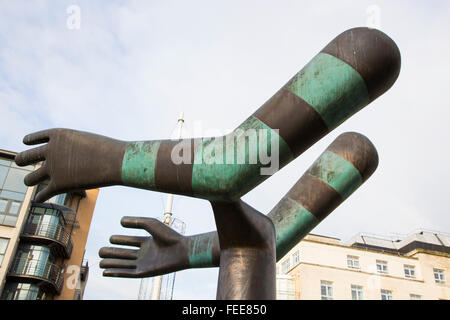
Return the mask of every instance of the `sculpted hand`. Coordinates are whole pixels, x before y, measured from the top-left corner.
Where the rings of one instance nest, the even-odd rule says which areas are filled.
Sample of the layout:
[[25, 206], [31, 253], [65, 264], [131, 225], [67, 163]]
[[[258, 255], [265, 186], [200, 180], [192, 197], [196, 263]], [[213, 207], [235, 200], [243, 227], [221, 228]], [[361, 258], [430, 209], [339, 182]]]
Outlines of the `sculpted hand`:
[[16, 165], [24, 166], [43, 161], [42, 166], [37, 170], [27, 175], [24, 182], [29, 186], [35, 185], [49, 179], [48, 185], [37, 194], [36, 201], [42, 202], [57, 194], [79, 189], [86, 189], [117, 184], [121, 184], [121, 163], [126, 146], [125, 142], [90, 133], [67, 129], [50, 129], [31, 134], [24, 137], [23, 142], [27, 145], [46, 144], [20, 153], [15, 157]]
[[124, 227], [131, 228], [144, 229], [152, 235], [148, 237], [127, 236], [121, 235], [114, 235], [110, 238], [110, 242], [114, 244], [138, 247], [140, 249], [126, 249], [115, 247], [105, 247], [100, 249], [99, 254], [101, 258], [105, 258], [100, 262], [100, 267], [106, 269], [103, 273], [104, 276], [138, 278], [155, 276], [165, 274], [184, 269], [189, 268], [189, 238], [178, 233], [158, 220], [153, 218], [133, 217], [123, 217], [121, 223]]

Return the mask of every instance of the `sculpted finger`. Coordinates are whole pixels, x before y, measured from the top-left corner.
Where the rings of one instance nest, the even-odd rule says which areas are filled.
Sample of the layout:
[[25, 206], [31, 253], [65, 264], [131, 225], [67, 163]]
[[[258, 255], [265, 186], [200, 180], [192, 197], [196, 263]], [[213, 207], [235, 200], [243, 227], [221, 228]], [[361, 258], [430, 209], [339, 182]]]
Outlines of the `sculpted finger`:
[[102, 247], [99, 252], [99, 256], [102, 258], [109, 258], [124, 259], [128, 259], [133, 260], [137, 259], [138, 254], [138, 250], [127, 249], [111, 247]]
[[154, 218], [140, 217], [122, 217], [121, 222], [122, 226], [129, 228], [134, 228], [143, 229], [150, 233], [156, 240], [167, 242], [171, 242], [176, 241], [180, 238], [180, 234], [175, 231], [158, 220]]
[[47, 173], [47, 171], [45, 167], [42, 167], [32, 172], [25, 177], [24, 181], [25, 185], [30, 186], [36, 185], [37, 184], [43, 181], [49, 177]]
[[46, 187], [37, 193], [35, 200], [38, 202], [42, 203], [54, 196], [58, 194], [58, 193], [54, 191], [48, 186]]
[[140, 277], [136, 272], [135, 270], [129, 269], [113, 268], [108, 269], [104, 270], [103, 275], [103, 276], [108, 277], [119, 277], [134, 278], [138, 278]]
[[44, 161], [47, 153], [48, 148], [47, 144], [43, 146], [24, 151], [20, 153], [15, 157], [15, 161], [18, 166], [24, 166], [36, 163], [37, 162]]
[[23, 139], [23, 143], [27, 145], [33, 145], [38, 144], [45, 143], [49, 141], [49, 137], [51, 130], [51, 129], [47, 130], [44, 130], [40, 131], [30, 134], [26, 135]]
[[118, 235], [114, 235], [110, 237], [110, 243], [119, 245], [123, 245], [140, 247], [143, 242], [144, 244], [145, 240], [149, 237], [130, 236]]
[[119, 268], [130, 269], [134, 269], [136, 268], [136, 264], [133, 260], [115, 259], [104, 259], [99, 263], [100, 268]]

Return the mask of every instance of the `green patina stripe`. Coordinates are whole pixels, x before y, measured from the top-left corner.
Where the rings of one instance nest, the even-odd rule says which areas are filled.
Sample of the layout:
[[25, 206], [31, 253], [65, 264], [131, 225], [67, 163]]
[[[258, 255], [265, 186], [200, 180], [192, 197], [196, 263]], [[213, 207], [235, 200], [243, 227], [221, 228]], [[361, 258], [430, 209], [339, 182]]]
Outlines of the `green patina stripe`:
[[329, 185], [334, 189], [345, 199], [353, 193], [363, 182], [362, 176], [356, 168], [350, 162], [331, 151], [325, 151], [308, 170], [307, 172], [323, 181]]
[[330, 130], [336, 127], [346, 119], [369, 103], [369, 96], [367, 88], [363, 79], [359, 73], [349, 65], [341, 60], [331, 55], [324, 53], [319, 53], [316, 57], [305, 66], [293, 79], [286, 88], [304, 100], [318, 112]]
[[[260, 160], [260, 141], [261, 133], [265, 134], [267, 138], [267, 144], [263, 144], [268, 152], [261, 151], [262, 154], [271, 154], [272, 144], [272, 140], [278, 143], [278, 150], [274, 144], [274, 152], [278, 151], [279, 155], [274, 154], [274, 159], [278, 159], [280, 165], [274, 169], [274, 173], [281, 167], [293, 159], [293, 155], [289, 147], [283, 139], [272, 129], [255, 117], [252, 116], [240, 126], [232, 133], [224, 137], [220, 137], [202, 141], [200, 146], [197, 146], [194, 156], [194, 161], [192, 179], [192, 188], [196, 196], [208, 195], [208, 200], [227, 200], [239, 198], [265, 179], [271, 175], [261, 175], [261, 169], [270, 167], [271, 163], [263, 164]], [[229, 138], [234, 136], [234, 139], [224, 139]], [[254, 159], [253, 163], [249, 160]], [[247, 140], [248, 136], [252, 137]]]
[[200, 251], [189, 256], [189, 265], [196, 268], [207, 267], [212, 265], [212, 252], [205, 249], [204, 251]]
[[276, 231], [276, 235], [277, 257], [282, 257], [297, 243], [313, 229], [320, 221], [310, 212], [299, 203], [286, 196], [280, 202], [274, 210], [274, 216], [273, 220]]
[[195, 268], [212, 266], [212, 250], [214, 242], [214, 237], [210, 236], [210, 234], [205, 235], [192, 236], [192, 242], [191, 251], [189, 255], [189, 265]]
[[160, 145], [159, 141], [145, 141], [140, 142], [133, 142], [129, 144], [125, 152], [122, 165], [122, 180], [124, 184], [131, 186], [149, 189], [155, 187], [155, 166], [157, 154]]

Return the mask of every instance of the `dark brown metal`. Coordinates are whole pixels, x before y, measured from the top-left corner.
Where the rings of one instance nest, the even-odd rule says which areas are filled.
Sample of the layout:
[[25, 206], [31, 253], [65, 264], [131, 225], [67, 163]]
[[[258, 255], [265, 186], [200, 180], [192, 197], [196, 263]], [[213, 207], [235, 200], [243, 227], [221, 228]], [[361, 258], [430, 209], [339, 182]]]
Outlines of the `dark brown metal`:
[[[168, 140], [161, 142], [158, 152], [155, 167], [155, 183], [157, 188], [163, 192], [170, 192], [170, 190], [178, 189], [180, 194], [188, 195], [192, 195], [192, 174], [194, 154], [194, 140], [186, 139], [188, 140], [175, 140], [172, 141]], [[185, 147], [180, 149], [180, 157], [183, 157], [184, 150], [189, 150], [190, 152], [189, 159], [191, 159], [191, 163], [174, 164], [171, 158], [172, 151], [176, 145], [181, 141], [185, 142]]]
[[[378, 166], [378, 154], [375, 147], [369, 139], [363, 135], [355, 132], [348, 132], [341, 135], [326, 149], [339, 155], [353, 164], [362, 176], [363, 181], [365, 181], [371, 176]], [[358, 153], [354, 151], [358, 149]]]
[[315, 110], [302, 99], [288, 90], [282, 88], [270, 99], [254, 113], [254, 116], [272, 128], [279, 128], [279, 134], [289, 146], [294, 156], [300, 155], [316, 141], [328, 133], [328, 129], [321, 117]]
[[271, 220], [267, 217], [240, 200], [232, 203], [222, 202], [212, 202], [220, 245], [220, 265], [217, 292], [217, 299], [224, 300], [275, 299], [276, 250], [275, 239], [275, 229]]
[[338, 206], [343, 200], [339, 193], [329, 185], [308, 173], [305, 173], [294, 187], [288, 192], [286, 196], [296, 201], [320, 220], [321, 220]]
[[26, 176], [24, 183], [29, 186], [37, 184], [49, 178], [48, 186], [37, 194], [36, 201], [42, 202], [57, 194], [68, 192], [82, 188], [87, 189], [121, 184], [121, 165], [126, 146], [125, 142], [90, 133], [67, 129], [50, 129], [27, 135], [23, 140], [24, 144], [31, 145], [47, 142], [46, 145], [20, 153], [16, 156], [15, 161], [17, 165], [22, 166], [38, 162], [44, 161], [42, 167]]
[[103, 259], [100, 263], [100, 267], [106, 269], [103, 274], [109, 276], [137, 278], [154, 276], [181, 270], [189, 267], [188, 247], [189, 243], [188, 239], [184, 236], [179, 234], [167, 226], [156, 219], [152, 218], [134, 217], [123, 217], [121, 221], [122, 225], [127, 228], [143, 229], [150, 233], [152, 237], [118, 236], [111, 236], [110, 241], [112, 244], [134, 246], [140, 249], [124, 249], [112, 247], [105, 247], [100, 250], [99, 254]]
[[[121, 222], [124, 227], [146, 229], [152, 237], [112, 236], [111, 243], [136, 247], [136, 249], [102, 248], [99, 255], [104, 258], [100, 264], [106, 276], [133, 277], [154, 276], [192, 267], [220, 266], [217, 299], [275, 299], [275, 261], [342, 202], [372, 174], [379, 162], [376, 150], [367, 138], [354, 132], [341, 135], [317, 160], [267, 217], [238, 199], [268, 177], [257, 174], [261, 164], [196, 166], [193, 153], [201, 159], [205, 155], [194, 150], [194, 143], [204, 141], [188, 139], [182, 141], [190, 147], [190, 163], [173, 164], [172, 152], [179, 142], [166, 140], [139, 142], [125, 142], [89, 133], [66, 129], [51, 129], [28, 135], [23, 139], [26, 145], [48, 144], [17, 154], [16, 163], [22, 166], [43, 161], [42, 167], [25, 178], [26, 185], [34, 185], [49, 178], [49, 185], [37, 194], [36, 201], [44, 201], [54, 195], [72, 190], [119, 185], [192, 196], [209, 200], [212, 205], [218, 232], [188, 237], [182, 236], [155, 219], [149, 218], [124, 217]], [[391, 87], [397, 78], [400, 70], [400, 54], [394, 42], [382, 32], [367, 28], [355, 28], [342, 33], [323, 49], [313, 60], [238, 128], [253, 129], [264, 128], [276, 136], [275, 130], [279, 130], [281, 146], [279, 157], [281, 168], [330, 131]], [[242, 144], [237, 147], [245, 150], [246, 146]]]
[[[104, 270], [104, 276], [135, 277], [152, 276], [194, 267], [220, 267], [217, 299], [272, 299], [274, 291], [272, 274], [275, 262], [283, 256], [308, 232], [317, 224], [313, 221], [304, 223], [290, 239], [283, 235], [293, 222], [293, 216], [300, 206], [309, 211], [317, 222], [321, 221], [345, 200], [339, 193], [328, 184], [314, 176], [316, 170], [330, 170], [319, 166], [321, 156], [270, 212], [267, 217], [240, 200], [236, 202], [211, 202], [218, 232], [212, 232], [186, 237], [178, 234], [157, 220], [152, 220], [153, 228], [146, 227], [147, 218], [124, 218], [130, 221], [123, 226], [146, 229], [157, 237], [112, 236], [110, 242], [115, 244], [139, 247], [138, 251], [115, 248], [101, 248], [100, 255], [104, 259], [100, 265]], [[370, 141], [361, 134], [350, 132], [339, 136], [326, 150], [333, 152], [354, 165], [365, 180], [373, 173], [378, 163], [378, 156], [376, 150]], [[157, 239], [167, 233], [172, 240], [169, 245]], [[275, 235], [280, 244], [274, 247]], [[351, 186], [352, 182], [348, 180], [347, 185]], [[273, 233], [273, 226], [278, 234]], [[116, 269], [124, 266], [128, 268]]]

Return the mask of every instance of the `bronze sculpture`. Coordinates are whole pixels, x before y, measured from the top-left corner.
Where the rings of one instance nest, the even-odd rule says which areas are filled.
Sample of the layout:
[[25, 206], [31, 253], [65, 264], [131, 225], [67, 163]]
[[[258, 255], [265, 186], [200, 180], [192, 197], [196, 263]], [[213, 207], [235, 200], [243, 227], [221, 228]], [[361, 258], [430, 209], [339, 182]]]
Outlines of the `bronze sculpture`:
[[[367, 138], [357, 133], [347, 133], [338, 137], [286, 195], [267, 217], [240, 200], [242, 196], [270, 176], [261, 172], [266, 164], [260, 150], [277, 152], [278, 169], [289, 163], [322, 137], [390, 88], [398, 77], [400, 66], [400, 54], [394, 42], [382, 32], [367, 28], [355, 28], [341, 33], [270, 99], [230, 135], [206, 139], [196, 139], [125, 142], [89, 133], [66, 129], [50, 129], [26, 136], [23, 143], [30, 145], [48, 143], [42, 146], [20, 153], [15, 160], [19, 166], [43, 161], [42, 167], [24, 178], [27, 185], [34, 185], [49, 178], [49, 185], [37, 194], [36, 201], [43, 201], [54, 195], [75, 189], [122, 185], [207, 199], [211, 202], [218, 232], [188, 237], [182, 236], [154, 219], [124, 217], [121, 223], [126, 227], [146, 229], [153, 237], [112, 236], [110, 241], [115, 244], [136, 246], [141, 249], [102, 248], [99, 255], [104, 259], [101, 263], [105, 276], [136, 277], [152, 276], [192, 267], [220, 266], [217, 299], [275, 299], [275, 262], [368, 178], [376, 168], [378, 161], [376, 150]], [[253, 150], [247, 131], [264, 132], [255, 138]], [[249, 163], [236, 161], [240, 152]]]

